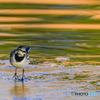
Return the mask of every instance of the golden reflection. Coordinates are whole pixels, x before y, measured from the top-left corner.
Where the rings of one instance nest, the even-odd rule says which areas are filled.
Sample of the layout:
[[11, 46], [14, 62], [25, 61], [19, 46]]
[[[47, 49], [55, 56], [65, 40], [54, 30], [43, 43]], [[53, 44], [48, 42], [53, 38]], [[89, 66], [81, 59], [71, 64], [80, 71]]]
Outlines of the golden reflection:
[[25, 86], [24, 83], [21, 83], [21, 84], [18, 82], [19, 83], [15, 82], [15, 86], [10, 89], [10, 91], [11, 95], [12, 95], [17, 98], [22, 98], [26, 97], [26, 93], [30, 92], [29, 91], [28, 87]]

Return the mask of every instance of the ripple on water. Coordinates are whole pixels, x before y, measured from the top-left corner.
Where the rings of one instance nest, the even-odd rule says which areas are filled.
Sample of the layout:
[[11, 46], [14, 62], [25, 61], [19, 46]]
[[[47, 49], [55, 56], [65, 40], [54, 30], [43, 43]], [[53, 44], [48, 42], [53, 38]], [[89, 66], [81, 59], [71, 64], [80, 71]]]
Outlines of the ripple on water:
[[10, 66], [3, 66], [3, 68], [14, 68], [16, 67]]
[[55, 59], [59, 62], [62, 61], [66, 61], [71, 60], [67, 57], [58, 57]]
[[9, 63], [9, 60], [0, 60], [0, 63], [5, 64], [5, 63]]
[[6, 77], [7, 74], [5, 73], [0, 73], [0, 77]]
[[100, 82], [97, 82], [96, 85], [100, 85]]

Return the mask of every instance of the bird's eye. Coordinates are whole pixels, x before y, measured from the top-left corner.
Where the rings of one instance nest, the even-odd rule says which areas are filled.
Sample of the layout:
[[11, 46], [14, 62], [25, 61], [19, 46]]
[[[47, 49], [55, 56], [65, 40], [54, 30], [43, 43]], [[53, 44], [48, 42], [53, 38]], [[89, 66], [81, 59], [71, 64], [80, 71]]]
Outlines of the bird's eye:
[[20, 49], [20, 51], [24, 52], [26, 51], [24, 51]]
[[19, 47], [17, 50], [21, 50]]

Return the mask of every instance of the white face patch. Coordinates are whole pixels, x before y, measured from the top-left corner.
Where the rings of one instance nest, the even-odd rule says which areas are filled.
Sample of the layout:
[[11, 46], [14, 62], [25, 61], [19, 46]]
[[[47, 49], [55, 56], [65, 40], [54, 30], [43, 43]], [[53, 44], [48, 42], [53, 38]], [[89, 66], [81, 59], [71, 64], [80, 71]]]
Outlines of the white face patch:
[[24, 48], [20, 48], [20, 51], [25, 52], [26, 49]]
[[23, 57], [25, 54], [26, 53], [20, 50], [18, 50], [17, 53], [19, 57]]

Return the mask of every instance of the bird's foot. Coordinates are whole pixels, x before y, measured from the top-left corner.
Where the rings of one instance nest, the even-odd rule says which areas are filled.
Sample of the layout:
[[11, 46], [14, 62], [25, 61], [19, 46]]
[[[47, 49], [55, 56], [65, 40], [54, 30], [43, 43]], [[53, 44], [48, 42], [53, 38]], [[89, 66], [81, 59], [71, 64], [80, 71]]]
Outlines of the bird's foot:
[[16, 72], [12, 78], [16, 78], [15, 79], [19, 77], [17, 75]]
[[21, 81], [24, 81], [25, 77], [25, 75], [23, 75], [21, 79]]
[[11, 78], [15, 78], [16, 81], [18, 78], [18, 76], [14, 76]]
[[24, 80], [23, 76], [20, 80], [21, 81], [23, 82]]

